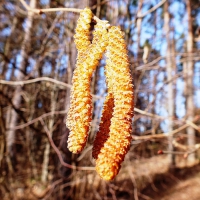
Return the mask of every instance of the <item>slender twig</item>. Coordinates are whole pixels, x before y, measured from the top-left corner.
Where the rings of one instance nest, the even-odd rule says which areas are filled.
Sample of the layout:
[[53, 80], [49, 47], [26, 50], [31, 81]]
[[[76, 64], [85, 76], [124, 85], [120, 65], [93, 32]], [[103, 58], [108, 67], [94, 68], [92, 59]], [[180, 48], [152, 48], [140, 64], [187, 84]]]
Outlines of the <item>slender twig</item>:
[[172, 143], [173, 143], [174, 146], [185, 151], [187, 151], [183, 153], [188, 153], [188, 154], [192, 153], [196, 151], [200, 148], [200, 144], [196, 144], [192, 146], [189, 146], [181, 144], [180, 143], [175, 140], [177, 139], [174, 139]]
[[2, 84], [15, 86], [19, 85], [23, 86], [23, 85], [37, 82], [42, 81], [46, 81], [55, 83], [61, 86], [68, 87], [66, 88], [71, 88], [71, 85], [65, 83], [48, 77], [38, 77], [40, 78], [29, 79], [31, 80], [16, 81], [12, 81], [0, 80], [1, 85]]
[[[41, 81], [46, 81], [54, 83], [58, 85], [59, 86], [63, 86], [67, 88], [71, 88], [71, 85], [65, 83], [48, 77], [40, 77], [35, 79], [20, 81], [12, 81], [0, 80], [0, 84], [12, 85], [13, 86], [29, 84]], [[66, 111], [57, 111], [53, 112], [52, 114], [52, 112], [44, 114], [39, 117], [32, 120], [27, 123], [14, 127], [12, 128], [15, 129], [20, 129], [30, 125], [34, 123], [42, 118], [48, 117], [48, 116], [56, 114], [65, 114], [68, 112]], [[174, 121], [174, 118], [164, 117], [141, 110], [137, 108], [134, 108], [134, 111], [143, 115], [150, 116], [148, 117], [156, 118], [162, 120], [170, 120]], [[187, 124], [191, 126], [198, 131], [200, 131], [200, 127], [199, 127], [195, 124], [192, 122], [188, 120], [180, 119], [179, 121], [185, 122]], [[103, 99], [103, 97], [96, 95], [91, 95], [96, 99]]]
[[180, 52], [179, 53], [175, 53], [168, 56], [160, 56], [156, 58], [150, 62], [146, 64], [141, 65], [135, 68], [136, 71], [145, 70], [143, 69], [148, 70], [152, 70], [153, 68], [152, 69], [153, 65], [154, 65], [160, 61], [168, 58], [169, 57], [173, 58], [177, 56], [184, 56], [184, 58], [177, 61], [180, 63], [182, 63], [186, 61], [186, 57], [188, 61], [189, 58], [189, 61], [198, 60], [199, 60], [200, 57], [199, 56], [197, 53], [191, 53], [191, 54], [183, 52], [184, 53]]
[[[74, 12], [79, 13], [83, 10], [82, 9], [72, 8], [54, 8], [38, 9], [34, 9], [29, 6], [24, 0], [20, 0], [20, 1], [24, 7], [25, 7], [27, 11], [33, 12], [37, 14], [40, 14], [48, 12], [56, 12], [60, 11], [69, 12]], [[96, 22], [101, 21], [98, 17], [94, 16], [93, 17], [93, 18]], [[108, 25], [107, 29], [110, 25], [108, 24], [107, 27]]]
[[170, 132], [159, 134], [154, 135], [140, 136], [133, 136], [133, 139], [136, 140], [143, 140], [158, 139], [168, 137], [173, 135], [181, 131], [182, 130], [186, 129], [189, 125], [187, 124], [184, 125]]
[[135, 200], [139, 200], [138, 195], [138, 191], [137, 184], [136, 180], [132, 171], [132, 166], [131, 168], [132, 165], [131, 164], [130, 157], [128, 157], [128, 163], [129, 161], [128, 168], [128, 172], [133, 185], [134, 191], [134, 198]]
[[143, 18], [150, 13], [153, 12], [160, 7], [167, 1], [165, 0], [163, 0], [156, 5], [143, 14], [137, 16], [137, 18]]
[[141, 193], [138, 193], [138, 197], [139, 196], [146, 200], [154, 200], [148, 196], [145, 195]]
[[40, 121], [45, 131], [49, 141], [52, 147], [58, 156], [58, 157], [60, 161], [61, 165], [71, 169], [78, 170], [95, 170], [95, 168], [93, 167], [81, 167], [73, 165], [71, 165], [65, 162], [64, 161], [62, 157], [61, 153], [57, 147], [56, 146], [54, 142], [51, 137], [50, 133], [46, 125], [43, 120], [44, 119], [40, 119]]
[[129, 24], [129, 25], [134, 24], [136, 24], [138, 19], [142, 20], [140, 19], [143, 18], [150, 13], [154, 12], [154, 11], [164, 4], [166, 1], [167, 0], [163, 0], [156, 5], [147, 11], [143, 14], [140, 14], [140, 13], [136, 15], [136, 18], [135, 19], [130, 21]]
[[34, 9], [29, 6], [24, 0], [20, 0], [20, 1], [24, 7], [25, 7], [27, 11], [29, 11], [39, 14], [47, 12], [55, 12], [60, 11], [75, 12], [80, 13], [82, 9], [72, 8], [56, 8], [40, 9]]
[[[61, 81], [56, 80], [52, 78], [46, 77], [40, 77], [35, 79], [20, 81], [12, 81], [0, 80], [0, 84], [10, 85], [14, 86], [21, 85], [29, 84], [41, 81], [46, 81], [54, 83], [58, 85], [59, 86], [63, 86], [67, 88], [71, 88], [72, 86]], [[139, 113], [150, 117], [155, 118], [162, 120], [166, 120], [166, 119], [174, 121], [174, 118], [165, 117], [154, 114], [144, 111], [141, 110], [137, 108], [134, 108], [134, 111]], [[191, 121], [187, 120], [180, 119], [179, 121], [181, 121], [185, 122], [191, 126], [198, 131], [200, 130], [200, 127], [199, 127], [193, 123]], [[99, 99], [103, 99], [103, 97], [101, 96], [96, 95], [92, 95], [94, 98]], [[58, 114], [60, 114], [59, 112]]]
[[[0, 80], [0, 84], [10, 85], [14, 86], [21, 85], [29, 84], [41, 81], [46, 81], [54, 83], [58, 85], [59, 86], [63, 86], [67, 88], [71, 88], [71, 85], [68, 84], [61, 81], [56, 80], [48, 77], [39, 77], [41, 78], [30, 79], [32, 80], [18, 81], [12, 81]], [[68, 112], [66, 111], [56, 111], [54, 112], [52, 114], [52, 112], [44, 114], [39, 117], [32, 120], [24, 124], [15, 127], [12, 129], [20, 129], [30, 125], [31, 124], [32, 124], [39, 120], [39, 119], [47, 117], [51, 115], [60, 114], [65, 114]], [[144, 115], [148, 116], [152, 118], [156, 118], [160, 120], [169, 120], [174, 121], [174, 118], [172, 117], [165, 117], [154, 114], [141, 110], [137, 108], [134, 108], [134, 111], [143, 115]], [[199, 132], [200, 131], [200, 127], [199, 127], [195, 124], [192, 122], [188, 120], [181, 119], [178, 121], [181, 121], [191, 126], [196, 130]], [[91, 95], [96, 99], [103, 99], [103, 97], [101, 96], [95, 95]], [[146, 137], [145, 135], [144, 137]]]
[[[62, 86], [63, 86], [67, 88], [71, 89], [72, 86], [69, 84], [65, 83], [61, 81], [56, 80], [52, 78], [46, 77], [41, 77], [37, 78], [28, 80], [20, 81], [14, 81], [0, 80], [0, 84], [10, 85], [15, 86], [19, 85], [23, 86], [24, 85], [33, 83], [42, 81], [46, 81], [54, 83], [61, 87]], [[96, 99], [101, 99], [104, 97], [98, 96], [93, 94], [92, 96]]]
[[50, 199], [49, 198], [53, 191], [55, 187], [59, 184], [63, 182], [63, 179], [59, 179], [57, 180], [51, 184], [49, 192], [47, 193], [43, 199], [44, 200]]
[[[185, 124], [180, 127], [170, 132], [166, 133], [152, 135], [140, 136], [132, 136], [133, 140], [145, 140], [158, 139], [168, 137], [173, 135], [185, 129], [189, 126], [190, 126], [189, 124]], [[199, 116], [196, 116], [193, 121], [194, 122], [198, 120], [199, 118]]]
[[55, 111], [47, 113], [44, 114], [26, 123], [16, 126], [13, 128], [12, 128], [13, 130], [22, 129], [28, 126], [41, 120], [42, 119], [43, 119], [49, 116], [63, 114], [65, 114], [69, 111], [67, 110], [63, 110], [61, 111]]
[[[134, 108], [134, 112], [135, 111], [139, 113], [150, 117], [155, 118], [162, 120], [167, 120], [174, 121], [174, 118], [172, 117], [165, 117], [150, 113], [149, 113], [145, 111], [143, 111], [137, 108]], [[200, 127], [195, 124], [192, 122], [188, 120], [182, 119], [178, 120], [181, 121], [185, 123], [190, 126], [191, 126], [196, 130], [199, 132], [200, 132]], [[199, 120], [199, 116], [195, 116], [198, 118]]]

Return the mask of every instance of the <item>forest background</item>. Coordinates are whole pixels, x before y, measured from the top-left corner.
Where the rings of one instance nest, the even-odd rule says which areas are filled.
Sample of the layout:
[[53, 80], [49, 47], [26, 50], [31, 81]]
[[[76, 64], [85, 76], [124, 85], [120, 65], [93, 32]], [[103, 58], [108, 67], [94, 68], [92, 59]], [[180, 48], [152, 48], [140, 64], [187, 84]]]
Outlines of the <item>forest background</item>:
[[[89, 0], [76, 1], [64, 0], [32, 0], [28, 1], [2, 0], [0, 4], [0, 199], [142, 199], [152, 199], [151, 194], [146, 195], [141, 192], [149, 183], [155, 192], [160, 192], [153, 183], [157, 174], [169, 174], [174, 177], [175, 169], [180, 168], [190, 167], [198, 163], [200, 156], [200, 60], [200, 2], [196, 0], [164, 0], [160, 1], [156, 0]], [[75, 29], [79, 13], [73, 12], [68, 12], [63, 8], [75, 8], [82, 9], [88, 6], [98, 18], [108, 20], [111, 25], [119, 25], [125, 34], [125, 38], [129, 52], [130, 64], [135, 90], [135, 113], [133, 121], [133, 138], [130, 150], [116, 179], [111, 182], [102, 181], [94, 170], [94, 161], [91, 156], [92, 143], [97, 132], [100, 119], [103, 101], [107, 91], [105, 83], [104, 68], [104, 58], [93, 75], [91, 87], [94, 111], [91, 131], [87, 146], [80, 155], [71, 154], [67, 148], [67, 140], [69, 132], [65, 125], [66, 116], [69, 108], [69, 102], [71, 83], [77, 55], [74, 39]], [[59, 11], [46, 12], [48, 8], [59, 8]], [[74, 169], [73, 165], [80, 168]]]

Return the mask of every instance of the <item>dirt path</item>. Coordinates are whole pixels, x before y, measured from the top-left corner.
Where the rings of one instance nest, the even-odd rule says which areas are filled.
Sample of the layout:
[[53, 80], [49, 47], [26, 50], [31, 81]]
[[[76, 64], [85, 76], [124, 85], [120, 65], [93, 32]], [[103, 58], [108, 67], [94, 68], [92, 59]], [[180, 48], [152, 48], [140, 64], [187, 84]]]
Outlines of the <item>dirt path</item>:
[[163, 193], [164, 194], [159, 197], [154, 200], [200, 200], [200, 177], [193, 177], [195, 178], [191, 178], [188, 180], [182, 181], [170, 189]]
[[[178, 171], [178, 173], [170, 174], [166, 174], [166, 176], [161, 178], [162, 177], [158, 177], [157, 181], [153, 186], [153, 187], [149, 185], [142, 193], [149, 197], [149, 200], [196, 200], [200, 200], [200, 167], [196, 165], [196, 167], [190, 169], [186, 169]], [[139, 199], [143, 200], [143, 198]]]

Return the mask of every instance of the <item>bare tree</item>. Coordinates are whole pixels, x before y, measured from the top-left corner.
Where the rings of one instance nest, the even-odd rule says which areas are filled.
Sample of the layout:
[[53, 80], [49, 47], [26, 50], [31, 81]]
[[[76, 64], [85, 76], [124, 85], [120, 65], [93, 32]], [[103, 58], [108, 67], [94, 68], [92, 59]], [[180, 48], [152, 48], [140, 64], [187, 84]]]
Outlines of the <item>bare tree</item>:
[[[16, 126], [17, 120], [18, 117], [15, 109], [19, 109], [21, 100], [21, 96], [22, 88], [21, 86], [17, 86], [14, 93], [12, 101], [14, 108], [11, 108], [11, 110], [8, 110], [8, 114], [9, 118], [7, 122], [8, 127], [7, 128], [7, 134], [6, 132], [7, 138], [6, 137], [7, 145], [6, 143], [7, 148], [7, 152], [12, 155], [12, 147], [15, 137], [15, 132], [14, 127]], [[28, 49], [30, 49], [31, 31], [32, 26], [33, 22], [34, 13], [32, 12], [28, 12], [28, 15], [26, 23], [24, 39], [21, 49], [21, 55], [20, 53], [21, 60], [19, 69], [16, 80], [23, 80], [24, 78], [24, 73], [26, 69], [26, 65], [28, 58]], [[36, 1], [35, 0], [31, 0], [30, 2], [30, 6], [34, 9], [36, 5]]]
[[[187, 57], [184, 69], [185, 85], [185, 89], [186, 107], [186, 115], [188, 120], [192, 121], [194, 118], [194, 111], [195, 107], [194, 102], [194, 87], [193, 83], [194, 77], [194, 63], [191, 59], [191, 56], [193, 52], [193, 45], [194, 37], [192, 29], [193, 20], [192, 19], [191, 2], [190, 0], [186, 0], [186, 6], [188, 22], [187, 27], [188, 25], [188, 34], [186, 39], [186, 43]], [[188, 127], [187, 129], [188, 139], [188, 145], [190, 146], [194, 146], [195, 144], [195, 131], [192, 127]], [[195, 153], [193, 153], [188, 156], [188, 160], [192, 162], [196, 161], [195, 160]]]
[[[167, 45], [166, 56], [166, 60], [167, 78], [168, 83], [167, 92], [167, 103], [168, 117], [174, 117], [175, 109], [175, 104], [174, 89], [174, 85], [172, 80], [174, 71], [174, 68], [172, 60], [173, 57], [171, 49], [170, 28], [170, 18], [169, 7], [169, 3], [167, 0], [164, 5], [164, 28], [166, 39]], [[172, 152], [173, 150], [173, 146], [172, 142], [173, 140], [173, 136], [170, 136], [169, 139], [169, 143], [168, 150]], [[168, 123], [168, 130], [170, 133], [173, 129], [173, 121], [169, 120]], [[173, 154], [169, 154], [170, 161], [171, 165], [174, 165], [175, 163], [175, 159]]]

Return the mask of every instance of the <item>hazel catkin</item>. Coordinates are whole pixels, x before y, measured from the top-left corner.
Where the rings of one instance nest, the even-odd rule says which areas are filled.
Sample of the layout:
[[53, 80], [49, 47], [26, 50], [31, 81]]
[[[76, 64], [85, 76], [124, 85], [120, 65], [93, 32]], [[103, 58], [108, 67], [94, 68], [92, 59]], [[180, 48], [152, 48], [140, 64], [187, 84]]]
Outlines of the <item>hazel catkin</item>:
[[74, 41], [76, 45], [76, 47], [78, 51], [78, 55], [77, 59], [82, 56], [86, 53], [86, 49], [88, 48], [91, 43], [90, 38], [90, 26], [92, 19], [93, 15], [91, 10], [89, 8], [85, 8], [80, 12], [80, 16], [77, 22], [77, 26], [75, 32], [77, 33], [74, 36]]
[[[112, 180], [118, 173], [125, 156], [128, 151], [130, 147], [132, 127], [132, 121], [134, 105], [133, 103], [134, 101], [133, 87], [132, 80], [130, 72], [127, 51], [125, 42], [123, 38], [123, 34], [119, 27], [112, 27], [109, 29], [108, 36], [109, 38], [106, 55], [107, 58], [106, 63], [106, 75], [108, 90], [112, 93], [114, 100], [114, 106], [110, 125], [109, 130], [109, 135], [105, 141], [104, 141], [98, 154], [95, 154], [96, 160], [96, 170], [103, 179], [108, 180]], [[103, 123], [106, 124], [105, 120]]]
[[92, 43], [85, 51], [88, 53], [81, 53], [78, 57], [76, 65], [76, 69], [74, 71], [72, 82], [72, 86], [70, 100], [70, 107], [66, 123], [70, 131], [68, 139], [68, 147], [71, 152], [76, 153], [80, 153], [85, 146], [90, 128], [90, 125], [92, 117], [92, 100], [90, 92], [90, 83], [92, 75], [98, 64], [106, 48], [107, 44], [107, 21], [99, 21], [96, 25], [93, 34], [93, 38]]
[[[77, 56], [77, 60], [80, 60], [84, 55], [87, 49], [91, 44], [90, 37], [90, 24], [92, 20], [93, 15], [91, 10], [88, 8], [84, 8], [80, 13], [79, 19], [77, 21], [77, 25], [75, 30], [76, 34], [74, 36], [74, 42], [75, 42], [78, 53]], [[68, 123], [67, 122], [68, 128], [70, 128], [70, 121], [73, 120], [69, 118], [73, 115], [73, 106], [70, 106], [70, 108], [68, 112]], [[72, 95], [71, 93], [71, 97], [72, 99]]]
[[112, 94], [110, 93], [108, 93], [104, 102], [104, 103], [101, 120], [99, 127], [99, 130], [96, 135], [93, 145], [92, 154], [93, 158], [97, 159], [98, 155], [99, 154], [101, 149], [104, 145], [109, 136], [109, 135], [111, 120], [113, 112], [114, 104], [114, 99]]

